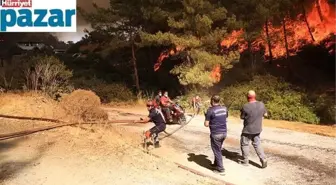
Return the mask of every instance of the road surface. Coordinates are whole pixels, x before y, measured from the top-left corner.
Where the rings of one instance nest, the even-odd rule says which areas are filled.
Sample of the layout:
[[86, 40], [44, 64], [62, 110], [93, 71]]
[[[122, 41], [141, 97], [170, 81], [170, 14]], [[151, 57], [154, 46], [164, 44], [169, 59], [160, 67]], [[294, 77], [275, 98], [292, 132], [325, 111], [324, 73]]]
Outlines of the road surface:
[[[209, 138], [209, 129], [203, 126], [204, 116], [196, 116], [189, 124], [170, 137], [166, 138], [161, 141], [162, 148], [150, 150], [155, 154], [162, 156], [171, 161], [177, 162], [210, 175], [215, 176], [233, 184], [241, 184], [258, 185], [265, 184], [269, 185], [274, 184], [292, 185], [297, 184], [313, 185], [317, 184], [330, 185], [335, 184], [336, 180], [335, 156], [336, 152], [335, 138], [328, 137], [276, 128], [264, 128], [261, 136], [262, 140], [262, 144], [268, 157], [268, 168], [264, 169], [260, 169], [260, 163], [252, 146], [250, 149], [250, 166], [246, 167], [238, 164], [237, 162], [240, 157], [240, 153], [239, 141], [242, 128], [242, 124], [233, 119], [229, 119], [228, 126], [228, 135], [223, 148], [224, 164], [227, 174], [223, 177], [212, 173], [210, 166], [213, 156], [210, 145]], [[138, 118], [140, 115], [145, 116], [147, 110], [117, 109], [108, 109], [111, 119], [115, 118], [116, 114], [130, 118]], [[127, 130], [131, 132], [138, 133], [150, 128], [152, 124], [147, 125], [127, 125]], [[177, 125], [169, 125], [166, 131], [169, 132], [180, 126]], [[166, 135], [162, 133], [161, 137]]]

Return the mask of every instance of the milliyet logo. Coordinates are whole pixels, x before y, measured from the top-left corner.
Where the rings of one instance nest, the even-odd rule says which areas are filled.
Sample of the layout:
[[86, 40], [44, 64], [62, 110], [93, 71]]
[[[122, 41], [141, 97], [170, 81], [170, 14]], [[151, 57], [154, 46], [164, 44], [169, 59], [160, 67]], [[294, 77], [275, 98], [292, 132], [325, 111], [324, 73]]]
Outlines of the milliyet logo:
[[76, 32], [76, 0], [0, 0], [0, 32]]

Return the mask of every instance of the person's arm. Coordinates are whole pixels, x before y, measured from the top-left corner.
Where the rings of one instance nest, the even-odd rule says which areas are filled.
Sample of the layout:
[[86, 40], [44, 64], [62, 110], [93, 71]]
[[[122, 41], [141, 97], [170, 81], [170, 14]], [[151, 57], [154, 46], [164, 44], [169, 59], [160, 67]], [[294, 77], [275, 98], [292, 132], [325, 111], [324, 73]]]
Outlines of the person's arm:
[[152, 120], [148, 117], [144, 117], [146, 118], [140, 118], [141, 121], [138, 123], [143, 123], [144, 124], [149, 122]]
[[205, 127], [209, 127], [209, 123], [211, 118], [211, 112], [208, 108], [206, 115], [205, 116], [205, 120], [204, 125]]
[[245, 110], [244, 112], [244, 108], [243, 108], [239, 111], [241, 112], [240, 117], [243, 121], [244, 120], [246, 115]]
[[144, 124], [150, 122], [151, 122], [153, 117], [155, 116], [155, 113], [154, 112], [150, 112], [148, 116], [149, 117], [141, 118], [140, 119], [141, 121], [139, 122]]
[[264, 104], [264, 112], [263, 116], [266, 117], [268, 116], [267, 110]]

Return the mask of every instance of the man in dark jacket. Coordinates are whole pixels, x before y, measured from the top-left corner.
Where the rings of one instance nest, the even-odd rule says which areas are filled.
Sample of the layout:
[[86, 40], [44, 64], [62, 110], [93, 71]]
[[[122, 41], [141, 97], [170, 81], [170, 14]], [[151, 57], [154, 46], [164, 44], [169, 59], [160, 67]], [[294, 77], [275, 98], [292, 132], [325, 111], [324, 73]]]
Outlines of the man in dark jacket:
[[250, 90], [247, 95], [248, 103], [244, 105], [242, 109], [241, 110], [241, 118], [244, 122], [244, 126], [242, 131], [240, 145], [241, 143], [241, 149], [244, 160], [240, 162], [246, 166], [250, 163], [248, 158], [249, 154], [249, 144], [252, 140], [252, 144], [261, 162], [262, 166], [262, 168], [266, 168], [267, 167], [267, 163], [266, 156], [265, 156], [263, 148], [261, 147], [260, 134], [262, 131], [262, 125], [263, 117], [268, 115], [265, 106], [262, 102], [256, 101], [256, 93], [252, 90]]
[[154, 147], [156, 148], [160, 147], [158, 137], [159, 133], [163, 132], [166, 128], [166, 122], [164, 117], [160, 109], [155, 108], [154, 105], [153, 101], [149, 100], [146, 105], [149, 112], [149, 114], [147, 118], [141, 118], [142, 121], [140, 122], [145, 123], [152, 122], [156, 125], [147, 131], [145, 133], [146, 138], [152, 138], [154, 142]]
[[155, 108], [160, 108], [162, 93], [162, 92], [163, 91], [159, 90], [157, 95], [155, 96], [154, 103]]
[[206, 127], [210, 127], [210, 135], [211, 147], [213, 151], [215, 160], [213, 166], [215, 167], [214, 171], [215, 173], [219, 173], [221, 175], [225, 175], [225, 170], [223, 166], [222, 153], [222, 146], [225, 139], [227, 135], [227, 122], [228, 112], [226, 107], [220, 105], [220, 98], [218, 95], [214, 95], [211, 99], [211, 106], [207, 111], [205, 115], [205, 120], [204, 124]]

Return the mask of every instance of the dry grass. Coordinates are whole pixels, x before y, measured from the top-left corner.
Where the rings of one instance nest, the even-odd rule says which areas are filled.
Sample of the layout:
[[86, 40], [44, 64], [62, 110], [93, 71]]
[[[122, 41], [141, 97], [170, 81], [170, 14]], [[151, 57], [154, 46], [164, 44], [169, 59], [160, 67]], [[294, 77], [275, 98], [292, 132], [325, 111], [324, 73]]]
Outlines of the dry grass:
[[62, 99], [60, 103], [61, 107], [66, 111], [67, 117], [77, 120], [89, 121], [96, 120], [107, 120], [108, 116], [106, 112], [105, 112], [100, 108], [101, 104], [100, 99], [95, 93], [91, 91], [83, 90], [79, 89], [66, 96]]
[[[301, 132], [309, 133], [314, 134], [331, 137], [336, 137], [336, 128], [335, 126], [317, 125], [303, 123], [297, 122], [293, 122], [277, 120], [269, 120], [265, 119], [263, 122], [263, 125], [267, 127], [279, 128], [284, 129]], [[235, 123], [240, 123], [239, 121], [235, 121]], [[238, 118], [234, 118], [232, 119], [238, 120]]]
[[336, 137], [336, 128], [335, 126], [317, 125], [303, 123], [297, 122], [280, 121], [276, 120], [265, 120], [264, 123], [265, 126], [279, 128], [285, 129], [302, 132], [310, 133], [315, 134], [332, 137]]
[[64, 110], [58, 106], [57, 102], [54, 101], [48, 97], [43, 94], [34, 92], [28, 92], [26, 93], [6, 93], [0, 94], [0, 114], [14, 116], [38, 117], [41, 118], [58, 119], [63, 118], [65, 114]]
[[0, 114], [4, 115], [13, 116], [20, 116], [38, 118], [44, 118], [61, 120], [66, 121], [104, 121], [108, 119], [107, 113], [100, 108], [101, 104], [100, 102], [100, 98], [91, 91], [77, 90], [72, 93], [64, 97], [61, 102], [57, 102], [53, 100], [49, 97], [41, 93], [36, 92], [16, 93], [6, 93], [0, 94]]

